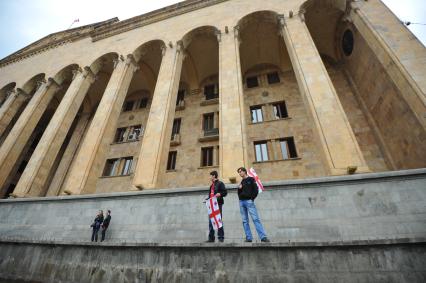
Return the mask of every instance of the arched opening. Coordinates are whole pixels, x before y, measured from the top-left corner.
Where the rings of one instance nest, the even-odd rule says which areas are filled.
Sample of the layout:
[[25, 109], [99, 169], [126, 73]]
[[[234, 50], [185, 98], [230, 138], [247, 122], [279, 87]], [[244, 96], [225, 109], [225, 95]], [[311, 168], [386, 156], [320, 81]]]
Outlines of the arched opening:
[[[73, 79], [73, 71], [78, 68], [78, 65], [73, 64], [65, 67], [56, 74], [53, 78], [49, 78], [52, 84], [56, 84], [59, 86], [55, 92], [50, 95], [40, 93], [40, 104], [28, 109], [29, 119], [34, 121], [27, 121], [16, 119], [15, 127], [19, 122], [27, 126], [22, 127], [22, 131], [31, 131], [31, 133], [26, 133], [22, 137], [20, 133], [14, 133], [19, 136], [11, 136], [13, 131], [17, 131], [12, 129], [7, 139], [16, 139], [16, 143], [20, 143], [25, 144], [18, 155], [9, 155], [13, 165], [11, 167], [7, 177], [3, 184], [1, 191], [3, 197], [9, 197], [13, 192], [27, 166], [28, 163], [49, 123]], [[43, 79], [44, 75], [37, 75], [26, 83], [21, 90], [27, 98], [20, 108], [28, 107], [31, 99], [35, 99], [34, 95], [38, 88], [37, 82]], [[35, 124], [30, 130], [30, 125]]]
[[131, 187], [134, 172], [141, 147], [145, 128], [147, 123], [154, 92], [163, 56], [162, 51], [165, 47], [164, 41], [158, 40], [153, 40], [143, 44], [136, 49], [133, 53], [134, 58], [139, 68], [134, 74], [131, 81], [115, 127], [111, 142], [106, 150], [106, 154], [102, 164], [101, 175], [97, 182], [96, 189], [96, 193], [116, 191], [128, 191]]
[[[388, 166], [386, 158], [373, 127], [368, 120], [366, 110], [369, 111], [362, 105], [366, 102], [359, 96], [365, 91], [370, 92], [370, 90], [364, 89], [360, 80], [354, 80], [354, 71], [359, 74], [363, 73], [364, 78], [371, 77], [372, 80], [376, 79], [377, 73], [370, 68], [368, 61], [372, 63], [377, 60], [373, 54], [366, 52], [368, 48], [365, 41], [353, 25], [346, 21], [345, 22], [347, 5], [345, 1], [333, 1], [329, 0], [317, 1], [310, 0], [304, 3], [302, 7], [306, 12], [305, 14], [306, 24], [335, 88], [339, 98], [366, 162], [369, 168], [374, 171], [384, 171], [388, 170]], [[376, 83], [370, 81], [371, 84], [369, 88]]]
[[90, 86], [86, 94], [78, 112], [73, 121], [59, 152], [56, 157], [54, 165], [45, 186], [43, 195], [58, 195], [64, 193], [64, 184], [67, 178], [71, 168], [78, 154], [79, 147], [86, 136], [92, 134], [88, 130], [111, 77], [114, 67], [114, 61], [118, 59], [118, 53], [108, 53], [96, 59], [89, 68], [95, 77], [94, 81]]
[[205, 178], [211, 170], [217, 170], [219, 163], [219, 86], [219, 61], [218, 28], [211, 26], [201, 26], [186, 33], [181, 41], [185, 56], [183, 61], [179, 87], [176, 103], [176, 110], [171, 135], [170, 147], [165, 168], [162, 172], [163, 176], [161, 186], [172, 187], [178, 182], [181, 186], [193, 186], [205, 184]]
[[324, 175], [324, 171], [319, 151], [319, 146], [315, 143], [313, 135], [313, 124], [307, 107], [303, 102], [286, 46], [280, 32], [277, 13], [270, 11], [259, 11], [248, 15], [240, 20], [237, 27], [240, 41], [240, 59], [243, 82], [244, 112], [247, 135], [246, 143], [249, 164], [267, 180], [273, 180], [310, 177]]
[[6, 85], [0, 89], [0, 109], [10, 94], [14, 89], [16, 85], [17, 84], [13, 82]]

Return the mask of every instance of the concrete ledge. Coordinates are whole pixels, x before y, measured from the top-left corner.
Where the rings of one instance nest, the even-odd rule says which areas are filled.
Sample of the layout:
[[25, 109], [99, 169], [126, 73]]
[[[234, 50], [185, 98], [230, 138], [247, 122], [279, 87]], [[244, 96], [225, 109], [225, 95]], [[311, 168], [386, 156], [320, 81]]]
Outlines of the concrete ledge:
[[263, 243], [259, 242], [246, 243], [243, 241], [239, 242], [209, 243], [202, 242], [186, 243], [164, 242], [160, 243], [156, 242], [95, 242], [69, 241], [45, 240], [10, 239], [3, 238], [0, 239], [0, 243], [11, 244], [45, 245], [50, 246], [71, 246], [94, 247], [113, 247], [117, 248], [124, 247], [136, 247], [187, 248], [212, 248], [216, 249], [237, 248], [290, 248], [295, 247], [299, 248], [322, 247], [339, 247], [362, 246], [377, 246], [390, 245], [413, 244], [426, 244], [426, 238], [410, 238], [388, 239], [361, 240], [345, 241], [315, 242], [279, 242]]

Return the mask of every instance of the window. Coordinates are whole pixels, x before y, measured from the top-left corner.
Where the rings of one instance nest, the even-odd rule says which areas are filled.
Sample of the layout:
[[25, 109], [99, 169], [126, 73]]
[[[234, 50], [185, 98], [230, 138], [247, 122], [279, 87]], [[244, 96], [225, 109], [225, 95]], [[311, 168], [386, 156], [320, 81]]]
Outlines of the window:
[[182, 100], [183, 103], [185, 95], [185, 90], [179, 90], [177, 96], [176, 105], [180, 105]]
[[127, 140], [130, 141], [134, 141], [139, 140], [139, 138], [141, 134], [142, 129], [141, 125], [136, 125], [131, 127], [130, 126], [129, 134]]
[[256, 123], [263, 122], [262, 107], [260, 106], [252, 106], [251, 108], [250, 106], [251, 113], [251, 117], [252, 123]]
[[268, 84], [273, 84], [278, 83], [280, 82], [280, 78], [278, 72], [271, 72], [273, 73], [268, 73], [267, 76]]
[[172, 151], [170, 152], [169, 152], [167, 164], [167, 170], [175, 170], [176, 163], [177, 151]]
[[284, 159], [297, 158], [297, 154], [295, 145], [293, 137], [288, 137], [280, 140], [280, 145], [282, 154], [282, 158]]
[[211, 85], [207, 85], [204, 87], [204, 91], [205, 99], [208, 100], [214, 99], [219, 97], [219, 95], [217, 89], [217, 84], [209, 84]]
[[213, 147], [207, 147], [201, 149], [202, 156], [201, 157], [201, 165], [202, 167], [209, 166], [213, 166]]
[[247, 88], [251, 88], [259, 86], [258, 80], [257, 76], [252, 76], [254, 77], [248, 77], [246, 78], [246, 82]]
[[116, 173], [119, 163], [119, 159], [108, 159], [105, 166], [103, 176], [112, 176], [116, 175]]
[[214, 113], [208, 113], [203, 115], [203, 130], [206, 131], [212, 130], [214, 127]]
[[126, 128], [118, 128], [116, 132], [115, 139], [114, 137], [114, 142], [123, 142], [125, 140], [125, 136]]
[[263, 142], [257, 142], [254, 144], [255, 146], [256, 161], [261, 162], [270, 160], [268, 159], [267, 142], [265, 141], [261, 141]]
[[133, 109], [134, 101], [126, 101], [124, 105], [123, 110], [125, 112], [134, 110]]
[[130, 175], [132, 165], [133, 161], [133, 157], [125, 157], [124, 160], [124, 165], [121, 172], [121, 175]]
[[140, 109], [148, 107], [147, 106], [148, 102], [148, 98], [143, 98], [140, 102], [139, 107]]
[[288, 115], [285, 102], [281, 102], [273, 104], [274, 114], [274, 115], [276, 119], [287, 118], [288, 116]]
[[181, 119], [182, 118], [176, 118], [178, 119], [174, 119], [173, 123], [172, 134], [171, 138], [173, 141], [173, 138], [175, 135], [180, 133]]

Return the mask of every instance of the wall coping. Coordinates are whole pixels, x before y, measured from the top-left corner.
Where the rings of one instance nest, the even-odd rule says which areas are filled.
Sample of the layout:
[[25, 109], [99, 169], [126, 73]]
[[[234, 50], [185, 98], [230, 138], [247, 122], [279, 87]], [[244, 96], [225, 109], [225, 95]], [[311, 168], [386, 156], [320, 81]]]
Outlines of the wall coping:
[[[272, 188], [281, 190], [296, 189], [303, 187], [323, 186], [326, 185], [337, 186], [343, 183], [362, 183], [374, 181], [375, 182], [382, 182], [395, 179], [414, 178], [426, 178], [426, 168], [422, 168], [416, 169], [395, 171], [391, 171], [376, 173], [370, 173], [339, 176], [332, 176], [313, 178], [301, 179], [285, 180], [265, 182], [263, 184], [265, 188]], [[193, 187], [166, 189], [162, 188], [149, 190], [137, 191], [120, 192], [96, 194], [76, 195], [63, 196], [45, 197], [18, 198], [12, 199], [1, 199], [0, 204], [22, 202], [34, 202], [57, 201], [82, 200], [87, 199], [110, 198], [126, 198], [134, 196], [172, 196], [178, 194], [180, 195], [185, 194], [204, 193], [207, 189], [207, 185], [200, 187]], [[238, 184], [225, 184], [229, 190], [236, 190]]]
[[22, 244], [37, 245], [60, 246], [74, 246], [87, 247], [116, 248], [129, 247], [152, 248], [212, 248], [262, 248], [295, 248], [330, 247], [370, 246], [398, 245], [407, 244], [426, 244], [426, 237], [414, 237], [412, 238], [378, 239], [364, 240], [321, 241], [315, 242], [289, 242], [278, 242], [262, 243], [258, 242], [248, 243], [243, 242], [217, 243], [207, 243], [203, 242], [185, 243], [168, 242], [164, 243], [154, 242], [90, 242], [68, 241], [46, 240], [32, 240], [0, 238], [0, 244]]

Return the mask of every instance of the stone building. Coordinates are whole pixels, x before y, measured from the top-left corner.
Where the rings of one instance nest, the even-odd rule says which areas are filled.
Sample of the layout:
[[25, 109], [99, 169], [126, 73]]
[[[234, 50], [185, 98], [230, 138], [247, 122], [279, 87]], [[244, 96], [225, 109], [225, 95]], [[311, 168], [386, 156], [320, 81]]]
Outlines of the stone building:
[[218, 170], [222, 179], [229, 183], [237, 181], [236, 167], [254, 167], [264, 181], [279, 180], [419, 168], [426, 167], [426, 49], [379, 0], [190, 0], [120, 22], [117, 18], [52, 34], [0, 60], [0, 197], [53, 196], [128, 191], [142, 189], [189, 187], [206, 184], [210, 170]]

